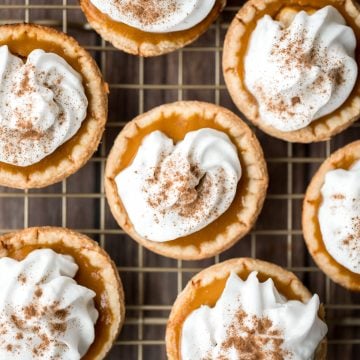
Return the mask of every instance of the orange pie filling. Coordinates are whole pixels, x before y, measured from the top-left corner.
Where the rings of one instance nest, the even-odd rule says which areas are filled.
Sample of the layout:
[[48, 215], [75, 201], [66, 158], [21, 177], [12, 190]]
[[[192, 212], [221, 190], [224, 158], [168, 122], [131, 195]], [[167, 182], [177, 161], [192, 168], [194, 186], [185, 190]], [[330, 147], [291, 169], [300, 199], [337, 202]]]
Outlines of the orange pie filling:
[[[236, 146], [236, 139], [229, 134], [229, 131], [220, 125], [212, 119], [206, 118], [201, 114], [196, 114], [189, 117], [185, 117], [178, 114], [173, 114], [171, 118], [165, 117], [160, 118], [149, 125], [138, 129], [138, 133], [132, 137], [127, 143], [126, 150], [118, 162], [117, 167], [113, 170], [117, 175], [131, 164], [145, 136], [157, 130], [162, 132], [176, 143], [184, 139], [185, 135], [189, 132], [205, 128], [209, 128], [221, 131], [228, 135], [232, 143]], [[238, 222], [238, 213], [243, 204], [243, 197], [250, 189], [250, 180], [246, 169], [243, 165], [241, 160], [242, 156], [241, 150], [237, 145], [237, 152], [242, 168], [242, 174], [237, 186], [235, 198], [228, 209], [214, 221], [202, 229], [191, 234], [165, 243], [168, 247], [177, 246], [186, 246], [190, 245], [200, 247], [201, 243], [207, 241], [211, 241], [215, 235], [223, 232], [232, 224]]]
[[78, 284], [92, 290], [96, 293], [94, 300], [95, 306], [99, 314], [99, 316], [95, 325], [95, 339], [86, 354], [82, 358], [82, 360], [93, 360], [103, 349], [104, 344], [108, 343], [111, 338], [110, 329], [110, 324], [113, 324], [115, 318], [109, 304], [108, 294], [105, 290], [105, 280], [100, 273], [101, 269], [94, 267], [85, 256], [81, 254], [81, 249], [76, 250], [67, 246], [63, 243], [60, 242], [55, 244], [46, 244], [26, 245], [20, 248], [13, 248], [10, 246], [6, 249], [7, 257], [20, 261], [26, 258], [32, 251], [40, 249], [51, 249], [60, 254], [72, 256], [79, 268], [74, 279]]
[[187, 30], [165, 33], [151, 33], [142, 31], [126, 24], [115, 21], [106, 14], [103, 13], [92, 4], [90, 0], [81, 0], [81, 5], [90, 22], [97, 23], [99, 27], [118, 34], [120, 36], [136, 42], [137, 44], [146, 43], [158, 44], [163, 41], [168, 41], [178, 43], [187, 43], [192, 41], [200, 33], [205, 31], [215, 20], [223, 7], [223, 1], [217, 0], [212, 10], [205, 19], [195, 26]]

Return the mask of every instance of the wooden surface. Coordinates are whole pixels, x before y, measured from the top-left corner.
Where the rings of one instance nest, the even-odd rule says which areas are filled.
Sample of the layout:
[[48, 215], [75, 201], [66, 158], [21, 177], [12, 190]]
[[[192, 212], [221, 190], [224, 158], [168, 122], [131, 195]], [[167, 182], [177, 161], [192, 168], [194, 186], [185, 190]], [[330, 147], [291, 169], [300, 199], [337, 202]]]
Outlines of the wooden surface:
[[256, 131], [266, 154], [270, 176], [270, 188], [264, 208], [254, 231], [231, 249], [215, 259], [195, 262], [180, 262], [164, 258], [139, 247], [134, 241], [122, 234], [111, 215], [103, 194], [102, 177], [106, 155], [123, 124], [141, 112], [163, 103], [178, 100], [201, 100], [218, 103], [238, 113], [227, 93], [221, 73], [221, 47], [228, 23], [235, 14], [237, 8], [242, 1], [228, 1], [230, 7], [223, 14], [220, 21], [194, 44], [181, 51], [157, 58], [143, 60], [123, 53], [106, 44], [92, 31], [87, 28], [85, 19], [74, 0], [29, 0], [31, 8], [27, 11], [22, 8], [7, 10], [1, 6], [7, 5], [24, 5], [24, 0], [1, 0], [0, 5], [0, 20], [4, 22], [28, 20], [57, 27], [76, 37], [82, 45], [88, 48], [99, 64], [110, 87], [110, 109], [107, 129], [100, 150], [85, 167], [65, 182], [40, 190], [26, 192], [0, 188], [0, 227], [2, 232], [27, 226], [50, 225], [66, 226], [82, 231], [100, 242], [110, 254], [119, 267], [126, 291], [127, 317], [126, 323], [116, 345], [109, 356], [109, 360], [122, 359], [126, 360], [141, 359], [152, 360], [165, 359], [164, 334], [167, 316], [177, 293], [194, 273], [216, 261], [243, 256], [253, 256], [282, 265], [294, 271], [314, 293], [318, 293], [321, 299], [325, 303], [329, 328], [329, 359], [360, 359], [360, 295], [347, 291], [328, 280], [315, 266], [306, 249], [301, 233], [301, 208], [303, 195], [308, 183], [324, 157], [332, 151], [360, 137], [359, 123], [326, 143], [306, 145], [290, 145]]

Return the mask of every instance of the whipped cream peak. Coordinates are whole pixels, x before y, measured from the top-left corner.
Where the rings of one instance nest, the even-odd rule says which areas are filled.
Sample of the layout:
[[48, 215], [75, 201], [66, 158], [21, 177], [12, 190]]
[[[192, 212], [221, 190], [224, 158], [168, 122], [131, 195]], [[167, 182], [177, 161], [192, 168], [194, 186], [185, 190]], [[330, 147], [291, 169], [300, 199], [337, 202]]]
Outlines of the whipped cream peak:
[[38, 162], [53, 152], [61, 145], [75, 135], [86, 116], [88, 103], [82, 83], [81, 77], [63, 58], [53, 53], [47, 53], [40, 49], [34, 50], [30, 53], [25, 62], [20, 58], [10, 53], [9, 48], [5, 45], [0, 47], [0, 161], [19, 166], [28, 166]]
[[219, 359], [236, 360], [246, 357], [259, 359], [264, 358], [268, 359], [279, 358], [286, 360], [312, 360], [317, 347], [327, 332], [327, 325], [318, 318], [319, 298], [315, 294], [306, 304], [295, 300], [288, 300], [278, 292], [271, 278], [261, 284], [257, 277], [257, 272], [252, 272], [244, 282], [233, 271], [229, 276], [222, 294], [213, 308], [202, 306], [191, 313], [186, 319], [182, 327], [181, 342], [181, 360]]
[[324, 244], [330, 255], [340, 264], [349, 270], [360, 275], [360, 161], [356, 161], [349, 170], [341, 169], [337, 169], [327, 172], [321, 191], [322, 197], [322, 202], [319, 208], [318, 216], [320, 228]]
[[238, 182], [241, 176], [241, 167], [236, 148], [227, 135], [220, 131], [208, 128], [198, 130], [187, 133], [183, 140], [176, 144], [162, 132], [154, 131], [144, 138], [131, 165], [119, 173], [115, 179], [121, 200], [136, 231], [140, 235], [150, 240], [160, 242], [172, 240], [191, 234], [203, 228], [215, 220], [229, 208], [235, 196]]
[[94, 304], [95, 292], [77, 284], [74, 278], [78, 270], [78, 266], [72, 257], [59, 254], [49, 249], [33, 250], [24, 260], [20, 261], [5, 257], [0, 259], [0, 358], [10, 360], [62, 359], [71, 360], [80, 360], [87, 352], [95, 337], [95, 331], [94, 327], [98, 317], [98, 313]]
[[90, 0], [94, 6], [114, 20], [128, 25], [146, 32], [161, 33], [180, 31], [192, 28], [206, 18], [214, 6], [216, 0], [148, 0], [145, 5], [143, 0]]
[[307, 126], [313, 121], [331, 113], [340, 107], [350, 95], [357, 78], [358, 68], [355, 59], [356, 37], [351, 27], [347, 26], [341, 14], [333, 6], [327, 6], [310, 15], [304, 11], [298, 12], [288, 27], [266, 15], [258, 21], [257, 25], [251, 36], [245, 60], [245, 83], [248, 89], [257, 100], [261, 119], [264, 123], [284, 132], [299, 130]]

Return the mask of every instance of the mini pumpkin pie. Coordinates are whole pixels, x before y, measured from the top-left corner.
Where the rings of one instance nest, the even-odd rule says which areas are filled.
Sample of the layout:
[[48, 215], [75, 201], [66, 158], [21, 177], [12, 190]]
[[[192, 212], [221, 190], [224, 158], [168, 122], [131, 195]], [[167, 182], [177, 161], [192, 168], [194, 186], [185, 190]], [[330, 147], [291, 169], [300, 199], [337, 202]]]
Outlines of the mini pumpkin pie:
[[28, 24], [0, 25], [0, 177], [0, 185], [25, 189], [43, 187], [60, 181], [73, 173], [83, 166], [97, 148], [103, 132], [107, 116], [107, 90], [95, 61], [74, 39], [51, 28]]
[[125, 126], [117, 138], [109, 155], [105, 172], [105, 186], [107, 198], [112, 212], [119, 225], [134, 239], [149, 249], [160, 254], [179, 259], [199, 259], [212, 256], [230, 247], [251, 229], [262, 207], [266, 192], [268, 181], [266, 166], [261, 148], [255, 136], [244, 122], [227, 109], [212, 104], [192, 101], [186, 101], [163, 105], [139, 116]]
[[297, 277], [292, 273], [276, 265], [255, 259], [238, 258], [214, 265], [202, 271], [191, 279], [174, 303], [167, 326], [166, 335], [166, 347], [169, 360], [234, 359], [277, 359], [281, 360], [296, 359], [326, 359], [326, 340], [327, 326], [323, 321], [324, 311], [317, 295], [312, 296]]
[[360, 14], [358, 4], [351, 0], [269, 0], [250, 0], [240, 10], [232, 22], [225, 39], [223, 59], [223, 69], [226, 83], [231, 96], [237, 106], [253, 123], [272, 136], [288, 141], [306, 143], [326, 140], [345, 129], [358, 119], [360, 112], [360, 83], [358, 75], [360, 28], [357, 20]]
[[83, 235], [63, 228], [39, 227], [8, 234], [0, 237], [0, 358], [29, 360], [42, 359], [77, 360], [103, 360], [116, 339], [124, 319], [124, 295], [120, 279], [115, 265], [106, 253], [94, 241]]
[[194, 41], [209, 28], [219, 15], [226, 4], [226, 0], [209, 0], [205, 1], [195, 0], [182, 1], [178, 0], [149, 0], [80, 0], [81, 7], [92, 27], [106, 40], [110, 42], [117, 48], [131, 54], [143, 56], [156, 56], [171, 52], [185, 46]]
[[360, 141], [356, 141], [340, 149], [330, 156], [321, 166], [313, 178], [307, 190], [303, 207], [303, 232], [306, 243], [310, 252], [318, 266], [335, 282], [351, 290], [360, 291]]

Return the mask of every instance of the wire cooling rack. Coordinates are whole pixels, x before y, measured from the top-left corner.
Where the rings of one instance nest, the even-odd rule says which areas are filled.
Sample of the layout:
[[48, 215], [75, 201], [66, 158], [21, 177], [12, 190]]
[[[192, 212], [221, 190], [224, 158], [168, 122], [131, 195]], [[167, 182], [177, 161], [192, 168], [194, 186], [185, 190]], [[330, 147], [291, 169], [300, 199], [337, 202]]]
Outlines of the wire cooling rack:
[[330, 281], [315, 265], [309, 256], [303, 241], [300, 222], [302, 200], [307, 184], [322, 161], [333, 151], [349, 142], [359, 138], [360, 132], [358, 123], [344, 133], [327, 142], [309, 145], [289, 144], [272, 138], [254, 129], [262, 144], [268, 164], [271, 182], [265, 206], [254, 230], [230, 250], [209, 260], [188, 262], [169, 259], [156, 255], [139, 246], [120, 230], [111, 215], [105, 199], [103, 182], [106, 157], [116, 136], [125, 123], [140, 113], [160, 104], [177, 100], [202, 100], [222, 105], [238, 113], [230, 99], [223, 81], [221, 69], [222, 44], [228, 25], [243, 1], [230, 0], [220, 19], [195, 43], [186, 48], [165, 56], [149, 59], [143, 59], [120, 52], [104, 41], [89, 27], [76, 0], [0, 0], [0, 23], [32, 22], [55, 27], [73, 36], [94, 56], [110, 88], [109, 117], [105, 134], [99, 150], [83, 169], [61, 183], [39, 190], [22, 191], [0, 187], [0, 231], [4, 233], [25, 227], [47, 225], [66, 226], [87, 234], [96, 240], [107, 250], [118, 266], [126, 293], [127, 315], [123, 331], [107, 359], [142, 360], [152, 360], [165, 359], [164, 336], [167, 318], [176, 296], [194, 274], [205, 267], [232, 257], [249, 256], [274, 262], [296, 273], [311, 291], [318, 293], [326, 308], [329, 331], [329, 359], [360, 359], [360, 296], [349, 292]]

